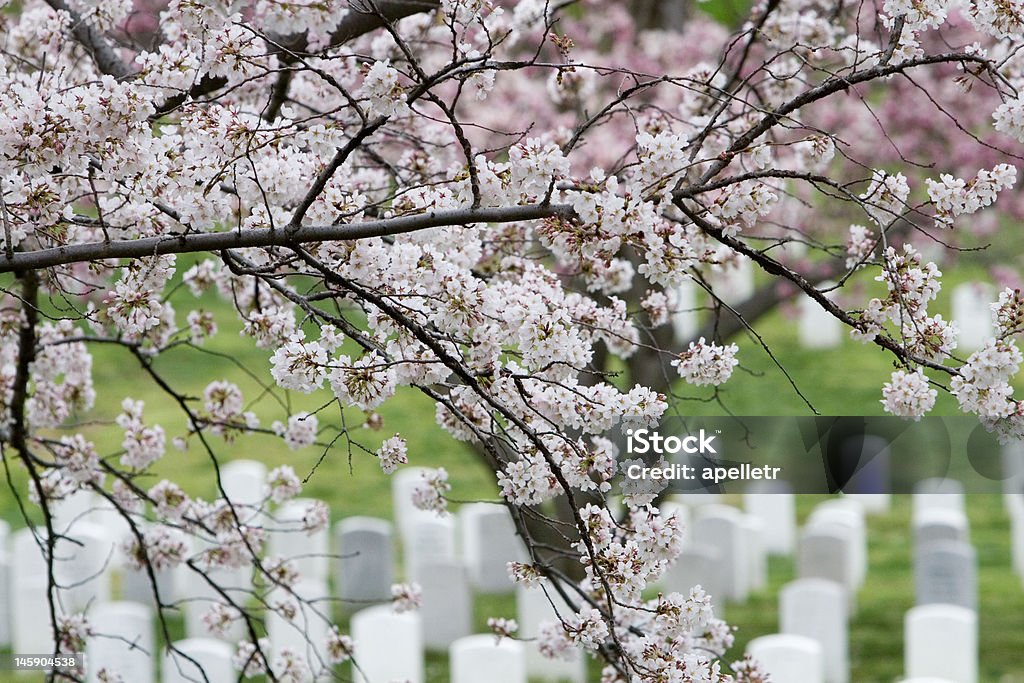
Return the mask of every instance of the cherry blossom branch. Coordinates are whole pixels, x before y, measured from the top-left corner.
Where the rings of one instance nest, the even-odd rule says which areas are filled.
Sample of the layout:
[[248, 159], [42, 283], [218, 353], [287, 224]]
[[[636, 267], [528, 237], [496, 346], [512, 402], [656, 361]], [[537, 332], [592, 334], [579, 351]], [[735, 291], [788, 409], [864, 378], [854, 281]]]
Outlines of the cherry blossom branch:
[[293, 229], [260, 228], [238, 231], [155, 236], [141, 239], [83, 243], [15, 253], [10, 257], [0, 258], [0, 273], [34, 270], [72, 263], [114, 258], [136, 258], [166, 254], [204, 252], [249, 247], [296, 246], [305, 243], [359, 239], [401, 234], [439, 227], [447, 227], [480, 223], [507, 223], [557, 217], [568, 220], [575, 214], [570, 206], [562, 204], [540, 204], [508, 207], [438, 211], [373, 221], [319, 226], [300, 226]]
[[77, 42], [88, 52], [99, 71], [106, 75], [112, 76], [120, 80], [128, 77], [133, 73], [133, 69], [121, 59], [113, 45], [105, 38], [103, 34], [76, 12], [70, 8], [64, 0], [46, 0], [47, 4], [55, 11], [67, 13], [70, 18], [70, 30]]
[[[372, 0], [372, 9], [365, 7], [366, 0], [350, 0], [350, 12], [340, 22], [330, 37], [329, 44], [321, 52], [339, 47], [367, 33], [404, 18], [436, 9], [440, 6], [439, 0]], [[157, 106], [153, 118], [158, 118], [172, 111], [189, 99], [195, 99], [216, 92], [228, 84], [227, 78], [204, 76], [199, 82], [186, 92], [171, 97]], [[289, 36], [275, 37], [268, 41], [268, 54], [276, 55], [286, 65], [296, 62], [303, 56], [310, 56], [306, 33]]]
[[[785, 278], [801, 289], [826, 311], [851, 328], [862, 329], [862, 325], [819, 290], [804, 276], [788, 268], [761, 251], [751, 247], [740, 240], [723, 233], [722, 229], [701, 218], [681, 201], [676, 200], [675, 204], [687, 217], [705, 233], [721, 243], [751, 259], [769, 274]], [[891, 352], [903, 362], [913, 361], [913, 363], [952, 375], [960, 374], [958, 370], [911, 354], [908, 350], [884, 334], [878, 334], [872, 339], [875, 344]]]
[[882, 64], [847, 75], [835, 75], [828, 78], [820, 84], [805, 91], [776, 108], [769, 110], [761, 120], [733, 142], [701, 176], [700, 183], [704, 184], [728, 166], [734, 157], [790, 114], [808, 105], [860, 83], [868, 82], [896, 74], [915, 67], [944, 63], [961, 62], [975, 63], [987, 68], [989, 63], [984, 57], [964, 52], [954, 52], [934, 55], [927, 55], [893, 64]]

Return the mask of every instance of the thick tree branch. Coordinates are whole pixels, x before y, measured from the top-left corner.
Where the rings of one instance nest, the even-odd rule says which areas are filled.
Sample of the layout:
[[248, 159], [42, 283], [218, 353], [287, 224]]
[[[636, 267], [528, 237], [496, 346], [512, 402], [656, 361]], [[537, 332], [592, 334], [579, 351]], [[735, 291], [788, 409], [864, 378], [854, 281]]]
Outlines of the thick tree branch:
[[[327, 49], [333, 49], [387, 24], [416, 14], [432, 11], [440, 6], [439, 0], [349, 0], [350, 10], [332, 33]], [[71, 32], [76, 41], [89, 53], [100, 73], [122, 80], [129, 78], [135, 70], [119, 56], [116, 48], [102, 33], [70, 8], [64, 0], [46, 0], [47, 4], [56, 11], [66, 12], [71, 17]], [[173, 96], [158, 104], [153, 118], [158, 118], [173, 110], [190, 98], [194, 99], [213, 93], [227, 85], [227, 78], [206, 76], [187, 91]], [[301, 56], [308, 56], [308, 39], [304, 33], [290, 36], [271, 36], [268, 42], [268, 54], [277, 56], [284, 65], [292, 64]]]
[[103, 34], [74, 11], [62, 0], [46, 0], [48, 5], [54, 10], [67, 13], [70, 18], [70, 30], [75, 39], [90, 55], [98, 70], [103, 74], [115, 77], [120, 80], [128, 77], [133, 71], [130, 66], [122, 60], [113, 44], [109, 42]]
[[[376, 0], [371, 3], [367, 0], [349, 0], [350, 10], [331, 35], [329, 45], [320, 52], [340, 47], [348, 42], [385, 25], [413, 15], [434, 10], [440, 6], [439, 0]], [[189, 90], [169, 98], [157, 106], [153, 118], [158, 118], [172, 111], [189, 99], [196, 99], [217, 91], [226, 86], [228, 82], [226, 78], [205, 76]], [[277, 55], [283, 65], [294, 64], [300, 57], [309, 56], [307, 35], [302, 34], [287, 36], [270, 36], [268, 43], [268, 54]]]
[[169, 235], [130, 240], [76, 244], [15, 253], [12, 257], [0, 256], [0, 272], [22, 272], [72, 263], [112, 258], [135, 258], [165, 254], [202, 252], [245, 247], [294, 246], [306, 243], [360, 239], [407, 233], [436, 227], [466, 225], [474, 223], [504, 223], [555, 217], [569, 219], [575, 214], [569, 205], [551, 204], [439, 211], [381, 220], [321, 226], [301, 226], [294, 229], [259, 228], [239, 231]]

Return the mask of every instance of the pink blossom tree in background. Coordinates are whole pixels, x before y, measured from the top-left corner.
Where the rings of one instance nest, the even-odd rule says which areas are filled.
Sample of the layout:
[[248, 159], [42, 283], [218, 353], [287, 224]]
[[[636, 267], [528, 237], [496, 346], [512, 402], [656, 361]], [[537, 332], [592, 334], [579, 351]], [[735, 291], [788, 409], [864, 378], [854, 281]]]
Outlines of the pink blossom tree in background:
[[[309, 2], [174, 0], [163, 10], [125, 1], [27, 0], [1, 13], [0, 177], [3, 291], [0, 330], [0, 429], [5, 467], [19, 506], [42, 513], [36, 534], [51, 571], [48, 594], [57, 651], [75, 651], [90, 630], [88, 615], [66, 608], [54, 566], [54, 507], [80, 489], [105, 498], [131, 531], [124, 555], [150, 577], [162, 623], [177, 607], [160, 599], [157, 572], [182, 565], [221, 596], [208, 621], [245, 626], [235, 663], [243, 674], [300, 681], [360, 654], [336, 626], [321, 658], [290, 651], [273, 657], [261, 635], [263, 617], [296, 610], [299, 569], [264, 550], [273, 507], [300, 494], [303, 484], [289, 465], [274, 468], [260, 503], [237, 505], [223, 491], [212, 501], [193, 499], [172, 479], [148, 482], [153, 466], [175, 456], [167, 441], [206, 452], [214, 472], [232, 440], [247, 433], [272, 434], [293, 449], [325, 443], [325, 457], [348, 457], [360, 434], [339, 421], [339, 407], [372, 413], [400, 390], [414, 389], [434, 402], [438, 425], [488, 463], [530, 559], [508, 569], [516, 583], [547, 582], [575, 611], [541, 637], [550, 656], [578, 647], [602, 660], [604, 681], [759, 681], [756, 665], [726, 656], [733, 637], [700, 590], [648, 599], [643, 591], [681, 552], [678, 521], [659, 513], [653, 493], [627, 494], [625, 511], [614, 518], [605, 500], [619, 471], [615, 432], [621, 425], [656, 424], [691, 389], [727, 383], [739, 359], [731, 337], [791, 298], [808, 297], [899, 367], [877, 383], [886, 411], [912, 419], [930, 411], [940, 390], [1003, 434], [1020, 434], [1022, 409], [1010, 383], [1022, 360], [1015, 339], [1024, 318], [1021, 294], [1007, 287], [992, 306], [996, 336], [974, 354], [957, 353], [955, 326], [929, 309], [943, 285], [938, 265], [928, 258], [1024, 214], [1024, 199], [1011, 193], [1024, 134], [1024, 4], [887, 0], [879, 4], [767, 0], [734, 33], [677, 3], [663, 3], [655, 21], [609, 1], [362, 0]], [[153, 365], [162, 352], [194, 350], [218, 330], [208, 310], [176, 311], [169, 298], [180, 282], [195, 296], [215, 290], [238, 316], [251, 343], [270, 354], [266, 394], [278, 397], [279, 421], [263, 425], [238, 387], [219, 379], [191, 398]], [[127, 388], [116, 426], [125, 435], [121, 452], [102, 455], [81, 431], [95, 409], [90, 350], [101, 343], [122, 346], [187, 416], [187, 434], [165, 434]], [[771, 284], [736, 304], [713, 300], [707, 324], [688, 340], [672, 338], [677, 287], [743, 260], [771, 276]], [[441, 469], [425, 477], [414, 498], [417, 507], [444, 512], [451, 487]], [[415, 447], [396, 434], [371, 453], [386, 473], [417, 459]], [[257, 577], [245, 600], [219, 579], [225, 569], [242, 567]], [[290, 412], [288, 393], [318, 396], [319, 410]], [[327, 511], [311, 511], [301, 532], [324, 528]], [[540, 512], [556, 497], [567, 505], [564, 521]], [[396, 606], [416, 603], [413, 587], [399, 585]], [[848, 293], [838, 304], [825, 281]], [[857, 284], [882, 283], [878, 297]]]

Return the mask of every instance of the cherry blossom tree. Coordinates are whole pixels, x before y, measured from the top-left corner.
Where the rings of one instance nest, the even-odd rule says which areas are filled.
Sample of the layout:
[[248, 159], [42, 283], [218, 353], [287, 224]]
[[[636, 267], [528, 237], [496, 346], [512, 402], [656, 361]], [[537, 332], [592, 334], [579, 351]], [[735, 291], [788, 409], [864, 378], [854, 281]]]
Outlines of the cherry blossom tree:
[[[261, 502], [243, 506], [227, 497], [217, 467], [232, 440], [249, 433], [272, 434], [293, 450], [318, 445], [330, 459], [361, 437], [337, 418], [339, 407], [370, 415], [399, 391], [418, 391], [434, 402], [438, 427], [476, 448], [529, 551], [529, 562], [509, 565], [514, 582], [550, 586], [574, 611], [542, 631], [542, 651], [555, 658], [577, 647], [601, 660], [604, 681], [760, 681], [756, 664], [727, 655], [733, 636], [702, 591], [661, 594], [648, 590], [681, 551], [678, 519], [660, 514], [655, 493], [629, 491], [618, 514], [607, 503], [620, 472], [618, 430], [657, 421], [696, 389], [727, 383], [741, 358], [730, 338], [791, 297], [808, 297], [899, 367], [877, 383], [885, 411], [912, 419], [929, 412], [941, 390], [1002, 434], [1021, 434], [1022, 408], [1013, 395], [1024, 306], [1020, 292], [1008, 287], [991, 306], [996, 335], [974, 354], [957, 353], [955, 325], [929, 310], [943, 286], [932, 244], [955, 250], [961, 234], [998, 229], [1000, 217], [1024, 214], [1022, 198], [1009, 196], [1024, 135], [1024, 3], [1009, 1], [842, 3], [764, 0], [733, 34], [681, 3], [643, 3], [642, 13], [605, 0], [362, 0], [313, 2], [173, 0], [164, 8], [122, 1], [30, 0], [2, 8], [0, 121], [1, 282], [0, 419], [4, 465], [18, 504], [41, 512], [36, 537], [50, 565], [49, 610], [57, 651], [74, 651], [91, 632], [87, 614], [65, 608], [55, 562], [54, 507], [79, 490], [105, 498], [130, 531], [124, 556], [150, 577], [161, 623], [176, 609], [160, 595], [158, 571], [184, 566], [219, 595], [206, 623], [244, 625], [235, 660], [241, 674], [302, 681], [360, 654], [335, 626], [321, 657], [269, 650], [261, 621], [268, 612], [295, 613], [297, 566], [264, 550], [275, 506], [299, 495], [304, 484], [288, 464], [271, 470]], [[241, 321], [246, 338], [269, 354], [267, 393], [319, 396], [321, 409], [289, 412], [264, 425], [236, 385], [218, 379], [190, 398], [154, 362], [168, 350], [195, 351], [219, 329], [215, 315], [198, 308], [180, 314], [179, 281], [192, 296], [215, 290]], [[127, 389], [114, 429], [124, 434], [121, 451], [103, 455], [81, 432], [96, 402], [90, 350], [101, 343], [122, 346], [188, 419], [187, 433], [167, 434]], [[219, 480], [216, 500], [193, 499], [174, 480], [146, 481], [155, 464], [176, 457], [167, 444], [204, 451]], [[735, 305], [716, 298], [708, 274], [743, 262], [771, 276], [771, 285]], [[689, 281], [713, 295], [705, 324], [691, 340], [672, 337], [678, 286]], [[418, 507], [445, 515], [451, 487], [443, 468], [426, 475], [413, 498]], [[396, 434], [366, 453], [387, 473], [422, 459]], [[867, 280], [880, 282], [884, 292], [840, 306], [829, 291]], [[257, 577], [245, 600], [224, 587], [219, 571], [242, 567]], [[416, 587], [395, 585], [395, 609], [415, 608]], [[324, 528], [327, 512], [310, 511], [300, 532]], [[556, 497], [567, 505], [564, 521], [543, 512]], [[514, 625], [494, 619], [495, 633], [514, 638]], [[15, 487], [14, 469], [27, 475], [29, 489]]]

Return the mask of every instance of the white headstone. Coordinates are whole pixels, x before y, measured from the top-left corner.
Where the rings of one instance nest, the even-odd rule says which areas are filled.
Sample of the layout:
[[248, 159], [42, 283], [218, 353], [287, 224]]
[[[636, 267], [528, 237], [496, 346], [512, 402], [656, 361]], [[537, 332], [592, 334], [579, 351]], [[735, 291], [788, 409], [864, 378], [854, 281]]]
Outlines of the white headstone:
[[12, 534], [12, 562], [11, 579], [12, 651], [20, 653], [45, 653], [53, 651], [52, 625], [50, 618], [48, 591], [48, 569], [44, 554], [39, 544], [46, 545], [45, 538], [37, 539], [32, 529], [23, 528]]
[[[798, 334], [801, 348], [813, 350], [830, 349], [840, 346], [845, 336], [845, 325], [813, 299], [809, 297], [800, 297]], [[834, 282], [823, 282], [817, 288], [822, 291], [826, 291], [836, 286]]]
[[728, 595], [724, 587], [725, 577], [721, 569], [721, 553], [717, 548], [694, 543], [685, 546], [675, 561], [666, 571], [661, 580], [661, 584], [666, 592], [681, 592], [684, 596], [689, 594], [691, 588], [698, 585], [711, 597], [716, 615], [720, 618], [724, 615], [725, 601]]
[[[209, 545], [208, 541], [190, 536], [182, 536], [182, 540], [186, 545], [186, 556], [195, 560], [198, 570], [184, 562], [174, 568], [171, 586], [165, 593], [161, 586], [161, 599], [167, 603], [169, 596], [174, 596], [176, 606], [183, 614], [186, 637], [192, 639], [213, 637], [235, 642], [245, 637], [246, 631], [244, 620], [236, 619], [221, 633], [212, 632], [204, 621], [204, 617], [217, 603], [226, 607], [232, 607], [221, 591], [237, 605], [244, 605], [250, 600], [252, 588], [252, 567], [244, 564], [239, 567], [207, 567], [196, 549], [196, 545]], [[150, 597], [143, 604], [151, 604], [151, 587], [149, 587]]]
[[451, 674], [450, 679], [451, 683], [527, 683], [524, 647], [522, 643], [505, 638], [498, 642], [494, 635], [474, 635], [459, 639], [452, 644], [449, 651], [449, 658]]
[[[130, 566], [124, 566], [120, 572], [120, 592], [119, 599], [125, 601], [136, 602], [154, 607], [156, 605], [152, 581], [146, 568], [136, 569]], [[177, 601], [178, 597], [176, 589], [177, 585], [176, 573], [175, 569], [164, 568], [160, 569], [153, 569], [161, 601], [167, 604]]]
[[313, 680], [328, 680], [330, 676], [330, 664], [326, 654], [330, 623], [331, 604], [326, 583], [320, 580], [308, 579], [297, 582], [290, 591], [279, 587], [274, 589], [268, 597], [268, 604], [272, 607], [279, 605], [289, 605], [295, 609], [294, 617], [288, 618], [278, 610], [269, 610], [266, 617], [267, 633], [271, 643], [272, 661], [278, 658], [285, 648], [303, 659]]
[[61, 605], [66, 613], [80, 612], [92, 605], [111, 601], [111, 573], [115, 555], [115, 543], [105, 528], [87, 521], [78, 520], [73, 523], [66, 533], [66, 537], [60, 538], [54, 550], [54, 575], [56, 583], [60, 587]]
[[9, 547], [10, 528], [7, 522], [0, 520], [0, 648], [9, 646], [11, 642], [11, 595], [10, 591], [12, 578], [12, 568]]
[[802, 578], [817, 578], [830, 580], [838, 583], [846, 589], [852, 606], [854, 601], [853, 595], [858, 586], [854, 568], [855, 563], [852, 559], [854, 540], [853, 530], [849, 527], [841, 525], [813, 525], [805, 528], [801, 535], [797, 560], [797, 577]]
[[390, 588], [394, 581], [394, 554], [391, 522], [373, 517], [349, 517], [338, 522], [334, 527], [335, 549], [335, 594], [348, 604], [342, 606], [351, 609], [358, 609], [370, 603], [387, 601], [391, 599]]
[[764, 548], [763, 539], [767, 524], [761, 519], [751, 514], [743, 514], [742, 521], [744, 540], [745, 554], [748, 564], [747, 572], [750, 590], [757, 591], [764, 589], [767, 585], [768, 568], [767, 563], [767, 554]]
[[1013, 494], [1007, 497], [1007, 504], [1010, 520], [1011, 550], [1011, 562], [1016, 572], [1024, 579], [1024, 494]]
[[87, 663], [87, 682], [94, 683], [103, 680], [99, 675], [103, 670], [120, 675], [124, 681], [134, 683], [152, 683], [155, 679], [153, 619], [152, 610], [142, 604], [127, 602], [113, 602], [99, 605], [89, 612], [93, 635], [88, 638], [86, 647]]
[[424, 632], [424, 645], [427, 649], [444, 651], [455, 641], [472, 633], [472, 597], [465, 569], [460, 563], [449, 560], [423, 562], [417, 569], [417, 581], [421, 588], [422, 604], [420, 610], [421, 618], [427, 627]]
[[[84, 514], [75, 524], [86, 522], [93, 524], [105, 530], [108, 537], [112, 539], [121, 539], [131, 533], [131, 526], [125, 518], [123, 510], [115, 508], [110, 501], [100, 498], [97, 503]], [[119, 571], [126, 563], [121, 543], [114, 543], [114, 552], [108, 564], [108, 569]], [[144, 521], [141, 515], [132, 515], [133, 523], [138, 524]]]
[[973, 610], [977, 608], [978, 595], [977, 576], [977, 562], [974, 549], [970, 544], [953, 540], [933, 540], [923, 545], [916, 553], [914, 570], [916, 605], [923, 605], [937, 603], [959, 605]]
[[507, 562], [526, 561], [525, 549], [516, 533], [515, 526], [508, 509], [501, 505], [477, 503], [464, 505], [459, 509], [459, 524], [461, 532], [463, 557], [472, 586], [480, 592], [489, 594], [512, 593], [515, 589], [508, 576]]
[[948, 509], [963, 513], [965, 509], [963, 486], [958, 480], [934, 478], [920, 481], [915, 485], [912, 497], [912, 515], [915, 520], [925, 510], [936, 508]]
[[424, 683], [424, 657], [421, 620], [415, 612], [396, 614], [389, 605], [380, 605], [356, 612], [351, 621], [351, 636], [354, 642], [355, 654], [353, 677], [355, 683], [378, 683], [398, 680], [413, 683]]
[[440, 516], [432, 512], [426, 517], [417, 517], [411, 523], [410, 531], [404, 542], [404, 562], [406, 579], [414, 581], [418, 580], [420, 566], [428, 562], [453, 561], [457, 559], [455, 544], [456, 532], [454, 518], [450, 515]]
[[693, 340], [699, 329], [699, 320], [696, 299], [696, 287], [691, 279], [687, 277], [674, 289], [674, 302], [670, 316], [676, 341], [680, 343], [686, 343]]
[[995, 335], [989, 306], [996, 298], [994, 287], [988, 283], [974, 282], [958, 285], [952, 291], [952, 319], [956, 322], [959, 329], [958, 348], [967, 351], [979, 350], [984, 344], [986, 339]]
[[954, 541], [965, 543], [969, 542], [969, 524], [967, 516], [963, 511], [944, 508], [924, 508], [913, 520], [913, 533], [915, 553], [928, 543], [939, 540]]
[[779, 595], [780, 631], [785, 634], [801, 635], [817, 641], [821, 647], [825, 665], [825, 679], [827, 683], [847, 683], [849, 678], [847, 594], [840, 584], [823, 579], [798, 579], [783, 587]]
[[755, 638], [747, 644], [747, 653], [754, 659], [761, 663], [763, 670], [769, 675], [771, 683], [824, 683], [824, 661], [821, 647], [818, 642], [804, 636], [784, 634], [775, 634]]
[[967, 608], [951, 605], [934, 604], [915, 607], [906, 612], [904, 625], [905, 633], [904, 651], [905, 655], [905, 674], [909, 677], [940, 677], [955, 683], [978, 683], [978, 625], [976, 612]]
[[765, 549], [770, 555], [791, 555], [795, 547], [797, 518], [794, 495], [787, 489], [774, 491], [754, 487], [750, 492], [744, 494], [743, 499], [745, 511], [764, 520], [764, 528], [763, 541]]
[[266, 483], [267, 469], [264, 464], [254, 460], [239, 459], [227, 463], [220, 468], [220, 482], [226, 497], [235, 509], [235, 513], [241, 521], [246, 522], [257, 516], [266, 496]]
[[[107, 572], [117, 572], [124, 564], [124, 557], [119, 540], [131, 533], [131, 528], [121, 511], [115, 509], [111, 503], [88, 489], [79, 489], [58, 502], [53, 507], [51, 524], [55, 532], [73, 537], [78, 529], [84, 529], [85, 538], [91, 542], [99, 541], [96, 531], [100, 529], [107, 540], [112, 540], [113, 551], [105, 562]], [[65, 544], [60, 544], [56, 556], [59, 561], [61, 554], [81, 556], [81, 562], [87, 562], [85, 556], [91, 556], [95, 548], [76, 547], [72, 542], [70, 551], [63, 549]], [[144, 520], [139, 516], [132, 516], [136, 524], [143, 524]], [[80, 575], [77, 570], [71, 569], [72, 575]], [[64, 564], [58, 561], [57, 566]]]
[[746, 601], [750, 586], [749, 564], [742, 525], [742, 513], [737, 509], [727, 505], [705, 505], [698, 509], [693, 527], [693, 538], [695, 543], [715, 548], [720, 556], [720, 569], [723, 579], [722, 587], [726, 598], [739, 602]]
[[391, 476], [393, 515], [400, 536], [404, 544], [411, 533], [414, 520], [424, 518], [432, 518], [437, 516], [435, 512], [420, 510], [414, 506], [412, 496], [413, 492], [423, 479], [423, 474], [431, 471], [427, 468], [419, 467], [405, 467], [398, 470]]
[[518, 634], [525, 642], [527, 674], [531, 680], [552, 681], [569, 681], [573, 683], [583, 683], [586, 679], [586, 664], [581, 652], [577, 649], [572, 649], [571, 659], [551, 659], [540, 654], [535, 640], [543, 623], [568, 618], [573, 612], [560, 595], [544, 581], [539, 587], [527, 588], [518, 584], [516, 591]]
[[852, 531], [851, 550], [852, 554], [850, 559], [853, 573], [858, 587], [863, 584], [866, 578], [868, 563], [868, 545], [865, 511], [857, 502], [844, 497], [825, 501], [817, 506], [809, 517], [807, 527], [840, 525], [847, 527]]
[[233, 669], [231, 660], [233, 654], [231, 646], [221, 640], [202, 638], [192, 638], [173, 642], [173, 648], [165, 651], [162, 667], [161, 683], [236, 683], [239, 674]]
[[734, 306], [744, 302], [752, 296], [755, 288], [753, 267], [751, 260], [745, 257], [741, 257], [724, 265], [712, 265], [709, 280], [714, 296], [729, 305]]
[[55, 532], [64, 533], [74, 524], [87, 518], [92, 510], [97, 509], [102, 499], [89, 489], [78, 489], [52, 504], [51, 509], [51, 525]]
[[319, 501], [301, 498], [291, 500], [280, 506], [273, 516], [273, 520], [268, 523], [273, 530], [270, 534], [268, 552], [268, 556], [280, 556], [293, 560], [302, 578], [324, 581], [328, 579], [329, 555], [329, 533], [326, 527], [318, 529], [310, 533], [304, 530], [308, 525], [305, 521], [313, 505]]

